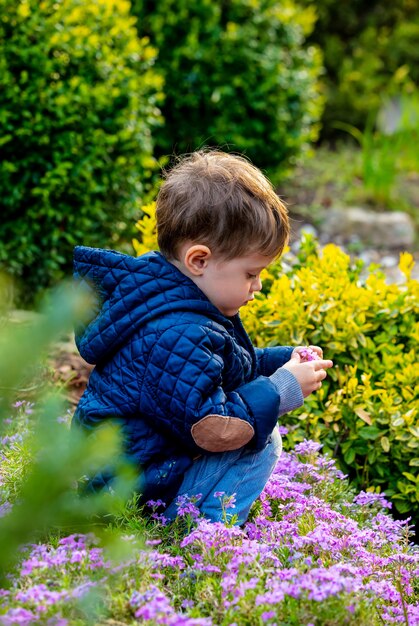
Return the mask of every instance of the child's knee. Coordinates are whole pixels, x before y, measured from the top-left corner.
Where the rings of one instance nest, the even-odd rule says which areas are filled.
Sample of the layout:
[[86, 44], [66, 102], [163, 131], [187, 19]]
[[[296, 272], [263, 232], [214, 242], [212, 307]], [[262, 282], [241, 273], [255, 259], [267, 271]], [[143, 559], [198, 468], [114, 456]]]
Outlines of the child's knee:
[[272, 433], [271, 437], [271, 441], [269, 445], [271, 446], [272, 451], [272, 455], [276, 457], [278, 460], [281, 455], [282, 451], [282, 438], [277, 427], [275, 427]]

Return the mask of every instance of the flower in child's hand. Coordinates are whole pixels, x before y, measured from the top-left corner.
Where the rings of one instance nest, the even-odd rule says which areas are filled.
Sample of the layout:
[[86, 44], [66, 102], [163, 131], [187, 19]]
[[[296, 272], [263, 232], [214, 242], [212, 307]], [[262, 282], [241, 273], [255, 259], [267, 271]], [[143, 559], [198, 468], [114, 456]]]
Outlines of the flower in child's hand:
[[317, 360], [322, 357], [322, 350], [316, 346], [300, 346], [293, 351], [298, 353], [301, 359], [301, 362], [306, 362], [314, 360]]
[[308, 347], [303, 349], [299, 351], [300, 356], [302, 361], [310, 361], [319, 359], [318, 355], [315, 351]]

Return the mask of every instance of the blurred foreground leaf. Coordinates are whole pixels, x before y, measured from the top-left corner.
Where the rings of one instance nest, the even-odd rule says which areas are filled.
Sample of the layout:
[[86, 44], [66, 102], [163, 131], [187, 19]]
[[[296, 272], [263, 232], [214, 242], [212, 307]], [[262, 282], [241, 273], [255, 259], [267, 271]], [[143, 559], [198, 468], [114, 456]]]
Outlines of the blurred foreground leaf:
[[[17, 501], [6, 515], [0, 519], [0, 584], [7, 582], [5, 577], [19, 557], [19, 549], [21, 545], [45, 536], [52, 529], [66, 532], [88, 526], [101, 534], [100, 529], [103, 525], [100, 516], [106, 513], [116, 514], [122, 509], [133, 488], [134, 477], [128, 466], [119, 461], [121, 448], [119, 434], [116, 428], [110, 425], [97, 430], [94, 437], [87, 438], [77, 431], [70, 431], [57, 419], [66, 409], [64, 399], [56, 393], [46, 393], [45, 388], [40, 387], [40, 392], [36, 398], [31, 433], [29, 437], [30, 461]], [[90, 303], [83, 296], [64, 286], [52, 297], [40, 316], [34, 322], [15, 328], [8, 322], [0, 330], [0, 421], [3, 426], [7, 423], [14, 391], [22, 377], [36, 367], [48, 344], [82, 318], [89, 309]], [[108, 466], [111, 461], [117, 467], [118, 477], [112, 485], [112, 492], [88, 497], [80, 497], [77, 492], [77, 482], [83, 475], [91, 475]], [[117, 539], [109, 534], [108, 541], [114, 545], [114, 553], [118, 554]]]

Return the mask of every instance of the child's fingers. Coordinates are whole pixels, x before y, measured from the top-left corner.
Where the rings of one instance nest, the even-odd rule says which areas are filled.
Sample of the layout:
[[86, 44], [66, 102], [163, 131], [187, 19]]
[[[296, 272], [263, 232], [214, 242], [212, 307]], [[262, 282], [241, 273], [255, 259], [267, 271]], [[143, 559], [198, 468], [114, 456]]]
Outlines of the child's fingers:
[[333, 367], [333, 361], [329, 360], [326, 360], [320, 359], [313, 362], [314, 366], [316, 370], [327, 369]]
[[323, 350], [319, 346], [311, 345], [308, 347], [312, 350], [321, 358], [323, 357]]

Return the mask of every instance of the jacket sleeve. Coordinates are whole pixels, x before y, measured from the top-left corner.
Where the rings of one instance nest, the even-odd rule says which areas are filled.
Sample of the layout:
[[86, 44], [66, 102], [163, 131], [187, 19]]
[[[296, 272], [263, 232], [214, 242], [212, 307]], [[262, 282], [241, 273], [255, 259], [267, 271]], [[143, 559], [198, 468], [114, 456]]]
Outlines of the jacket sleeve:
[[[262, 376], [227, 393], [223, 388], [223, 378], [229, 374], [224, 369], [223, 353], [228, 349], [224, 335], [204, 327], [187, 324], [166, 330], [157, 340], [149, 356], [140, 392], [140, 411], [153, 425], [193, 450], [219, 452], [237, 449], [249, 443], [258, 450], [265, 446], [277, 422], [282, 399], [277, 388], [268, 377]], [[282, 393], [287, 396], [287, 390], [285, 386]]]
[[279, 368], [289, 361], [294, 348], [290, 346], [279, 346], [277, 347], [255, 348], [255, 351], [258, 364], [258, 373], [264, 376], [270, 376]]

